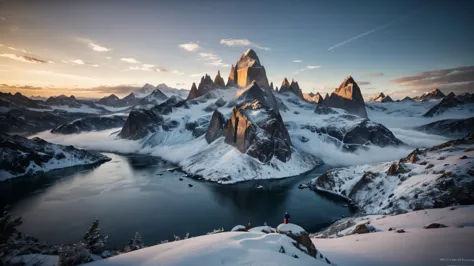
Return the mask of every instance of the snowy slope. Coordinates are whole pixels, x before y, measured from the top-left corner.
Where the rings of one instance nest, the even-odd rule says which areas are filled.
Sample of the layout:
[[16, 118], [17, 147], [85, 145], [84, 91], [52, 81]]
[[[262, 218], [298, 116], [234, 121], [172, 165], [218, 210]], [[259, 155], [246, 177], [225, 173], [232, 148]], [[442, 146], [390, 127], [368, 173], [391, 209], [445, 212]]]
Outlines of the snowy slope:
[[333, 169], [314, 179], [309, 184], [315, 190], [327, 190], [351, 199], [364, 212], [370, 214], [392, 213], [413, 209], [448, 206], [453, 203], [474, 204], [474, 183], [472, 179], [474, 163], [474, 136], [469, 136], [461, 140], [448, 142], [444, 144], [423, 150], [415, 150], [406, 157], [398, 161], [353, 166]]
[[[226, 232], [216, 234], [197, 237], [159, 245], [147, 248], [88, 264], [92, 266], [125, 265], [147, 266], [156, 265], [166, 266], [179, 265], [204, 265], [208, 266], [221, 265], [280, 265], [284, 266], [293, 265], [301, 265], [326, 266], [328, 265], [325, 261], [311, 257], [304, 253], [293, 245], [293, 240], [287, 236], [275, 233], [268, 234], [256, 232]], [[279, 253], [282, 246], [284, 249], [285, 253]], [[295, 254], [297, 258], [293, 257]]]
[[13, 136], [4, 134], [0, 134], [0, 181], [15, 177], [42, 172], [46, 172], [55, 169], [81, 165], [87, 165], [101, 163], [111, 159], [99, 153], [78, 149], [71, 146], [65, 146], [49, 143], [39, 138], [28, 139], [17, 135]]
[[[411, 212], [394, 216], [367, 216], [356, 218], [346, 218], [332, 225], [326, 230], [319, 233], [321, 237], [329, 232], [335, 235], [343, 236], [353, 231], [357, 224], [370, 222], [370, 226], [374, 227], [376, 232], [363, 234], [349, 235], [339, 238], [329, 239], [313, 238], [312, 240], [317, 249], [330, 258], [335, 263], [339, 265], [364, 266], [369, 265], [400, 266], [417, 266], [428, 265], [432, 266], [461, 265], [471, 265], [474, 261], [472, 257], [472, 248], [474, 244], [474, 205], [468, 206], [458, 206], [454, 208], [432, 209]], [[427, 229], [422, 228], [432, 223], [441, 223], [447, 228]], [[389, 231], [389, 228], [404, 229], [405, 233], [398, 233], [394, 230]], [[350, 224], [350, 227], [340, 225]]]

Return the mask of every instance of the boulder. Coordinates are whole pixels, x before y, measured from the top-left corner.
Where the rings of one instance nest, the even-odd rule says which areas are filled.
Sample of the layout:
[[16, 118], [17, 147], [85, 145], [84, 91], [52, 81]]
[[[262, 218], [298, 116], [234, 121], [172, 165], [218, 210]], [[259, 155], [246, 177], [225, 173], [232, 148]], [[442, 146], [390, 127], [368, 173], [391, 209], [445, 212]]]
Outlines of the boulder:
[[351, 76], [348, 76], [341, 84], [329, 97], [325, 99], [325, 102], [328, 107], [341, 108], [352, 114], [358, 115], [362, 117], [367, 118], [367, 114], [363, 97], [360, 88]]
[[237, 85], [244, 88], [251, 84], [254, 80], [260, 87], [266, 88], [270, 88], [266, 74], [265, 68], [261, 64], [259, 59], [257, 55], [253, 49], [248, 49], [241, 57], [238, 61], [235, 66], [236, 67], [232, 66], [228, 81], [227, 86]]
[[[291, 238], [296, 241], [296, 245], [295, 246], [301, 250], [302, 250], [312, 257], [316, 257], [316, 256], [318, 252], [307, 232], [304, 229], [297, 225], [289, 223], [290, 224], [281, 224], [277, 227], [276, 232], [282, 234], [283, 234]], [[300, 248], [299, 245], [303, 246], [305, 249]]]
[[448, 226], [438, 223], [432, 223], [430, 224], [429, 224], [423, 227], [425, 229], [432, 229], [441, 228], [445, 228]]
[[219, 87], [225, 87], [225, 82], [223, 78], [221, 77], [220, 72], [219, 70], [218, 73], [215, 78], [214, 81], [214, 85], [215, 85]]
[[352, 234], [361, 234], [370, 233], [371, 231], [367, 225], [368, 224], [358, 224], [351, 233]]
[[267, 107], [255, 99], [253, 102], [247, 103], [234, 107], [231, 118], [227, 120], [224, 129], [225, 142], [235, 147], [241, 152], [258, 159], [262, 162], [269, 162], [274, 156], [281, 161], [286, 162], [291, 158], [291, 140], [280, 114], [276, 112], [271, 108]]
[[215, 110], [213, 114], [207, 131], [205, 137], [206, 141], [210, 144], [211, 143], [218, 138], [222, 136], [223, 136], [224, 127], [225, 123], [226, 122], [224, 117], [219, 111]]

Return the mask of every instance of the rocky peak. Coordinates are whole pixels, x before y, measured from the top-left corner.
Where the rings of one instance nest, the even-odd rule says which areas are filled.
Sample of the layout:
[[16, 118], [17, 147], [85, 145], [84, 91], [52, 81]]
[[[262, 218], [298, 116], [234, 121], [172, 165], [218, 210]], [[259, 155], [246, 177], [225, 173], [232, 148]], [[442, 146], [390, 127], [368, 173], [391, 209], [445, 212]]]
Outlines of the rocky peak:
[[229, 75], [227, 86], [237, 85], [240, 87], [244, 88], [251, 84], [254, 80], [260, 87], [269, 88], [269, 85], [265, 69], [260, 63], [260, 61], [254, 50], [250, 49], [243, 54], [234, 67], [231, 68], [231, 72]]
[[132, 93], [128, 94], [125, 98], [124, 96], [124, 99], [135, 99], [136, 97], [134, 93]]
[[288, 86], [290, 86], [290, 84], [287, 78], [285, 77], [283, 81], [282, 82], [281, 87]]
[[238, 98], [238, 104], [242, 104], [250, 102], [257, 100], [267, 108], [272, 108], [277, 113], [279, 113], [279, 108], [278, 103], [273, 93], [267, 88], [261, 88], [255, 81], [244, 90], [239, 92]]
[[235, 68], [238, 70], [241, 69], [252, 67], [261, 67], [260, 61], [256, 53], [253, 49], [249, 48], [240, 58], [237, 63]]
[[386, 97], [383, 92], [380, 92], [377, 96], [376, 98], [380, 97], [385, 98]]
[[329, 107], [340, 108], [345, 110], [350, 113], [355, 114], [367, 118], [367, 114], [363, 97], [360, 88], [352, 77], [348, 76], [341, 84], [325, 101], [326, 105]]
[[219, 70], [214, 80], [214, 84], [220, 87], [225, 87], [225, 83], [223, 77], [222, 79], [221, 75]]
[[196, 86], [194, 82], [193, 84], [190, 92], [188, 95], [187, 100], [192, 100], [205, 94], [215, 89], [216, 89], [216, 84], [215, 86], [214, 82], [209, 75], [205, 74], [205, 76], [201, 77], [201, 80], [196, 90]]

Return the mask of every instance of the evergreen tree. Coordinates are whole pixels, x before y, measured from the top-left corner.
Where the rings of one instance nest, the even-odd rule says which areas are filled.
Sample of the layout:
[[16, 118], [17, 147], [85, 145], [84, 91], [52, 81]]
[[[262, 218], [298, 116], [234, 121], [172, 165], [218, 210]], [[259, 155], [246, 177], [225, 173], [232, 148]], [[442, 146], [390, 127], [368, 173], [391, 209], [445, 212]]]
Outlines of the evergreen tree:
[[96, 254], [100, 253], [104, 246], [107, 241], [108, 236], [101, 233], [99, 226], [99, 220], [95, 220], [92, 224], [89, 229], [85, 234], [83, 238], [87, 248], [90, 249], [92, 253]]

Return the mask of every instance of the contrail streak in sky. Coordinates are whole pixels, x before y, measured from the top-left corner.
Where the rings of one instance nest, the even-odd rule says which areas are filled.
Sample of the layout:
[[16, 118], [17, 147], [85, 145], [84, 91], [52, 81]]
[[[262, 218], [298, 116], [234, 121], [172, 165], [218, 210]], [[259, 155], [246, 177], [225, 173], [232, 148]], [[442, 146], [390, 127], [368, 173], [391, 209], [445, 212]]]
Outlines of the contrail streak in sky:
[[424, 8], [419, 8], [421, 9], [416, 10], [396, 19], [385, 24], [369, 31], [363, 33], [332, 46], [328, 48], [328, 51], [330, 51], [334, 49], [344, 45], [348, 43], [368, 35], [380, 30], [388, 27], [407, 17], [412, 15], [418, 12]]

